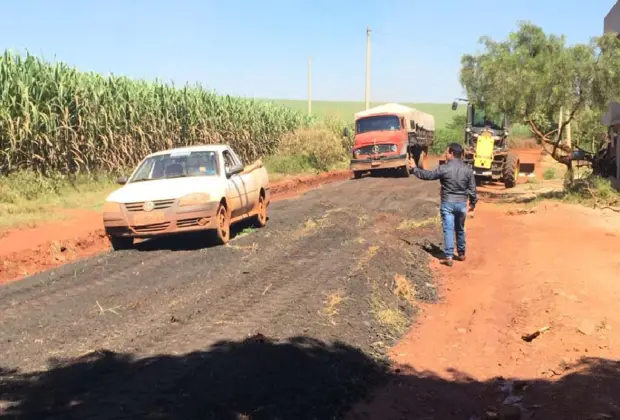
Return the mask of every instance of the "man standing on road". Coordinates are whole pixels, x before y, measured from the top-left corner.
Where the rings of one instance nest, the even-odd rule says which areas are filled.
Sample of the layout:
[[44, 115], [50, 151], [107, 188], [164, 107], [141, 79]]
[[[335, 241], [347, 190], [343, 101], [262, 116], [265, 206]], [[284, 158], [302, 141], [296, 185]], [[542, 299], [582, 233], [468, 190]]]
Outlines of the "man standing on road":
[[[445, 152], [446, 163], [431, 171], [414, 168], [412, 173], [421, 180], [440, 180], [441, 188], [441, 198], [440, 211], [443, 228], [445, 258], [441, 263], [451, 267], [454, 259], [461, 261], [465, 260], [466, 243], [464, 226], [467, 213], [467, 202], [469, 198], [469, 213], [472, 218], [477, 200], [476, 185], [472, 168], [462, 162], [463, 147], [456, 143], [451, 143]], [[454, 232], [456, 232], [457, 249], [458, 255], [454, 257]]]

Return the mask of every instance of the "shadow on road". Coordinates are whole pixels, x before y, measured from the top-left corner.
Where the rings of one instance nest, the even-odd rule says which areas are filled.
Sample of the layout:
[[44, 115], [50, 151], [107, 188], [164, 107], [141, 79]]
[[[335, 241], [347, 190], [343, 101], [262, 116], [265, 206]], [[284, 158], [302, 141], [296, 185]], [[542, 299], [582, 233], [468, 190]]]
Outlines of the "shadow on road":
[[[182, 251], [194, 251], [219, 246], [216, 242], [214, 237], [215, 231], [200, 231], [196, 232], [181, 233], [168, 236], [156, 237], [140, 242], [135, 245], [135, 250], [148, 252], [161, 250]], [[230, 236], [231, 240], [236, 238], [243, 232], [253, 228], [253, 224], [251, 220], [243, 220], [230, 226]]]
[[[485, 412], [499, 408], [508, 395], [509, 383], [502, 379], [480, 382], [460, 372], [451, 372], [451, 380], [442, 379], [432, 373], [406, 370], [406, 374], [393, 374], [358, 350], [341, 343], [327, 344], [310, 338], [298, 337], [282, 342], [271, 342], [260, 336], [240, 342], [221, 342], [208, 349], [183, 355], [164, 355], [137, 359], [128, 354], [100, 351], [69, 362], [52, 361], [49, 371], [27, 374], [0, 368], [0, 419], [82, 418], [94, 419], [133, 418], [180, 419], [342, 419], [345, 410], [381, 383], [390, 384], [367, 403], [356, 406], [349, 419], [429, 418], [444, 419], [483, 418]], [[588, 359], [568, 368], [571, 373], [556, 381], [531, 381], [513, 385], [513, 400], [536, 414], [536, 418], [587, 418], [595, 413], [614, 417], [620, 413], [617, 397], [620, 393], [620, 362], [600, 359]]]
[[348, 416], [346, 420], [377, 419], [387, 420], [398, 419], [549, 419], [620, 419], [620, 361], [596, 358], [585, 358], [565, 368], [564, 376], [556, 380], [529, 380], [509, 379], [500, 377], [484, 382], [476, 380], [465, 373], [454, 370], [446, 372], [451, 379], [444, 379], [431, 372], [418, 372], [408, 368], [375, 396], [370, 403], [357, 405]]
[[141, 359], [108, 351], [95, 352], [81, 358], [67, 362], [52, 361], [49, 371], [33, 374], [22, 374], [0, 369], [0, 404], [9, 400], [10, 406], [0, 410], [0, 419], [40, 419], [47, 418], [104, 419], [120, 418], [193, 419], [330, 419], [340, 417], [341, 410], [366, 394], [368, 390], [387, 377], [384, 369], [359, 350], [343, 344], [327, 344], [310, 338], [300, 337], [290, 339], [285, 342], [271, 342], [262, 337], [254, 337], [241, 342], [221, 342], [205, 350], [182, 355], [164, 355]]
[[439, 260], [441, 260], [445, 257], [444, 251], [442, 247], [434, 243], [426, 243], [420, 245], [420, 248], [432, 257]]

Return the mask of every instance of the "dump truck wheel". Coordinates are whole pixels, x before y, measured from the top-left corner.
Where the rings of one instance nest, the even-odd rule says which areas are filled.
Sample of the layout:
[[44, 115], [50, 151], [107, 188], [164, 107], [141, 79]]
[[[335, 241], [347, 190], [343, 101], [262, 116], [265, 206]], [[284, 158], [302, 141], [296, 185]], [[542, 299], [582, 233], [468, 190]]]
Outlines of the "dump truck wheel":
[[420, 148], [416, 147], [413, 152], [413, 156], [416, 167], [422, 169], [427, 169], [427, 155], [426, 151]]
[[360, 179], [362, 176], [362, 171], [353, 171], [354, 180], [355, 179]]
[[427, 169], [428, 165], [427, 164], [427, 155], [425, 151], [421, 151], [419, 154], [418, 158], [416, 161], [416, 166], [419, 168], [424, 170]]
[[519, 170], [519, 158], [515, 155], [509, 154], [507, 157], [503, 167], [503, 182], [506, 188], [512, 188], [516, 186], [518, 178]]

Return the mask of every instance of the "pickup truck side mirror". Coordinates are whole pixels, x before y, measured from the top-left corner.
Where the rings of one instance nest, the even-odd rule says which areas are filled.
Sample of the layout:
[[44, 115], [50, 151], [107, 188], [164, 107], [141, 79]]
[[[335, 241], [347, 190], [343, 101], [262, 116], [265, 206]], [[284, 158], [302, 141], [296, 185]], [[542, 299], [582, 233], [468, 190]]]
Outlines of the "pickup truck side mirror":
[[453, 111], [456, 111], [458, 107], [458, 103], [455, 101], [453, 102], [451, 107]]
[[128, 181], [127, 177], [123, 176], [117, 178], [117, 183], [121, 185], [125, 185]]
[[230, 167], [230, 166], [225, 168], [225, 172], [228, 179], [229, 178], [234, 175], [239, 173], [243, 172], [244, 168], [244, 166], [242, 165], [237, 165]]
[[349, 137], [350, 135], [350, 131], [348, 127], [345, 127], [343, 130], [343, 137]]

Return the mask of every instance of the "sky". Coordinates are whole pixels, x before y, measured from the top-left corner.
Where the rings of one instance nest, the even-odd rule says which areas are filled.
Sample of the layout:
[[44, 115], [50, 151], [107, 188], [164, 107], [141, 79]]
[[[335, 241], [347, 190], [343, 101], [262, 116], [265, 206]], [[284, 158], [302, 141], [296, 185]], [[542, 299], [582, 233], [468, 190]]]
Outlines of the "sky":
[[616, 0], [389, 0], [261, 0], [3, 0], [2, 5], [3, 22], [0, 26], [0, 48], [22, 52], [26, 51], [49, 60], [63, 61], [82, 70], [123, 75], [138, 79], [160, 79], [180, 85], [198, 82], [219, 93], [238, 96], [280, 99], [305, 99], [307, 90], [307, 58], [311, 57], [312, 99], [364, 101], [366, 26], [371, 28], [370, 79], [370, 97], [371, 101], [419, 102], [449, 102], [462, 93], [458, 78], [461, 55], [477, 50], [480, 35], [501, 40], [523, 20], [539, 25], [547, 32], [566, 35], [568, 43], [585, 42], [603, 32], [603, 20]]

